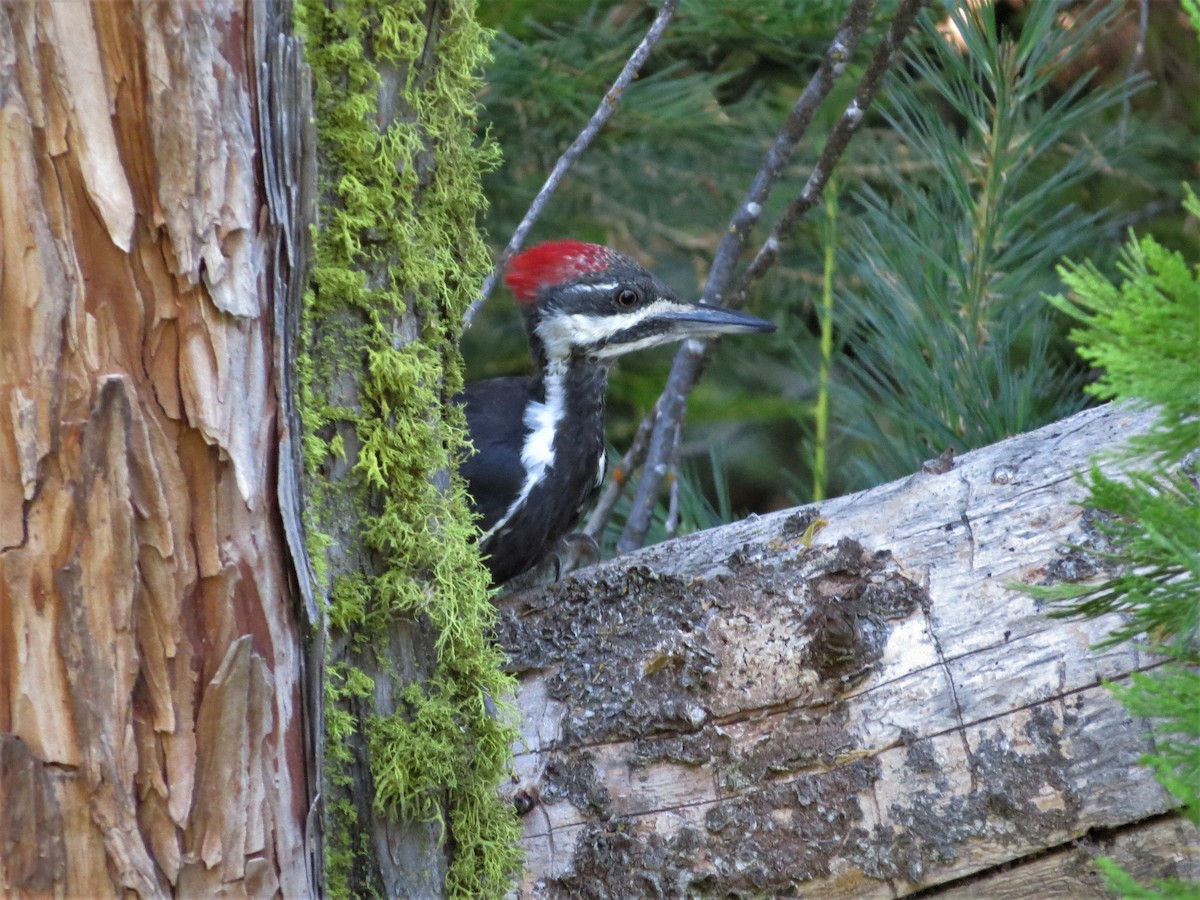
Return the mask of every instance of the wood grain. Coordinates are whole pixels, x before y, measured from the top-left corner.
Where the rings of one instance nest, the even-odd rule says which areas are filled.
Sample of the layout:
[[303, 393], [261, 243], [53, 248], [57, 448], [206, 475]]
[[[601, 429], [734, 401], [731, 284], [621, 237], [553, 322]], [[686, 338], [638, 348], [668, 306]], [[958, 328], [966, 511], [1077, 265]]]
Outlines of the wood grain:
[[[1069, 845], [1079, 867], [1081, 839], [1100, 830], [1114, 834], [1169, 813], [1172, 801], [1137, 759], [1150, 748], [1146, 723], [1130, 718], [1101, 684], [1158, 664], [1131, 646], [1092, 650], [1114, 622], [1057, 620], [1018, 586], [1094, 575], [1102, 536], [1078, 504], [1084, 493], [1074, 476], [1092, 454], [1148, 427], [1150, 415], [1110, 405], [964, 456], [943, 474], [924, 474], [820, 505], [757, 518], [654, 547], [503, 602], [503, 640], [523, 681], [517, 701], [525, 723], [515, 791], [538, 801], [524, 819], [528, 867], [523, 896], [761, 896], [892, 897], [958, 883], [986, 871], [989, 891], [1010, 890], [1001, 866], [1021, 871], [1020, 861]], [[1179, 843], [1146, 869], [1161, 872], [1199, 845], [1194, 830], [1174, 821]]]

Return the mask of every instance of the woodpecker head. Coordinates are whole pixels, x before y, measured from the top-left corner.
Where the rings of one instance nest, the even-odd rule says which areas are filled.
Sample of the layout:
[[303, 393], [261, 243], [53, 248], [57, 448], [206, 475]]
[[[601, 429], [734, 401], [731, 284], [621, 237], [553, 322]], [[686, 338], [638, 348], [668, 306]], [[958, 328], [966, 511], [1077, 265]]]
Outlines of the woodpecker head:
[[733, 310], [684, 301], [648, 271], [628, 257], [606, 247], [575, 241], [558, 241], [541, 244], [514, 257], [504, 278], [523, 310], [531, 342], [550, 361], [590, 360], [604, 363], [626, 353], [694, 337], [704, 337], [727, 333], [775, 331], [773, 323]]

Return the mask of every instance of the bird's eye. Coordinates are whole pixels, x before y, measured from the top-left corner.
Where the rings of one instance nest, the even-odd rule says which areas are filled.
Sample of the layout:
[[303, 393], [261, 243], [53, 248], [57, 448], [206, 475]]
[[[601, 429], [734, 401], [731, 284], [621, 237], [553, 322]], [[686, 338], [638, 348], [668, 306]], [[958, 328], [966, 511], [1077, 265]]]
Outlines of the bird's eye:
[[628, 288], [624, 288], [618, 290], [614, 296], [615, 301], [621, 308], [631, 308], [639, 301], [639, 295], [635, 290]]

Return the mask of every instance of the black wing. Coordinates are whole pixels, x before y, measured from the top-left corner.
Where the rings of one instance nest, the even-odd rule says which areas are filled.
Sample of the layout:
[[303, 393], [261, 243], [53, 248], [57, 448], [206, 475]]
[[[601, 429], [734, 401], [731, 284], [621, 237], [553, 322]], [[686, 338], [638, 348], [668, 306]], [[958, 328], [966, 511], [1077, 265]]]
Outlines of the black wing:
[[532, 397], [533, 379], [528, 377], [501, 377], [474, 383], [467, 386], [459, 398], [464, 404], [468, 428], [475, 451], [460, 467], [473, 501], [474, 509], [481, 517], [480, 526], [485, 532], [499, 521], [519, 494], [525, 479], [525, 468], [521, 461], [521, 451], [524, 440], [524, 410]]

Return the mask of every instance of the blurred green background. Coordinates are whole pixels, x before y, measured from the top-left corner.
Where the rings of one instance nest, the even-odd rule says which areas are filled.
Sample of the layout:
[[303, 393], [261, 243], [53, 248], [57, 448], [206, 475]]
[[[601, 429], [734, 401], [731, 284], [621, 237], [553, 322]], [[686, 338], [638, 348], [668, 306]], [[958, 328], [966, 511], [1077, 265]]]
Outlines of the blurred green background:
[[[840, 165], [826, 205], [809, 214], [766, 279], [757, 285], [746, 309], [780, 324], [777, 334], [726, 340], [691, 401], [682, 448], [682, 531], [834, 495], [906, 475], [950, 446], [959, 453], [1047, 423], [1084, 407], [1086, 370], [1065, 337], [1069, 326], [1042, 298], [1063, 289], [1056, 269], [1064, 258], [1091, 259], [1108, 271], [1130, 227], [1196, 259], [1200, 236], [1189, 231], [1180, 204], [1183, 182], [1196, 183], [1200, 156], [1200, 72], [1195, 33], [1175, 3], [1151, 3], [1140, 54], [1140, 4], [1005, 3], [955, 18], [934, 4]], [[776, 131], [822, 56], [848, 3], [817, 0], [683, 0], [668, 31], [608, 126], [566, 177], [525, 244], [566, 237], [605, 243], [634, 256], [685, 295], [697, 296], [718, 241]], [[485, 183], [491, 206], [482, 223], [498, 254], [558, 157], [583, 126], [654, 16], [654, 4], [505, 0], [481, 3], [478, 16], [497, 33], [482, 99], [486, 131], [503, 151], [504, 163]], [[462, 342], [470, 379], [529, 371], [525, 333], [507, 291], [499, 288]], [[880, 3], [871, 33], [793, 158], [749, 246], [756, 249], [777, 212], [797, 194], [895, 4]], [[664, 384], [672, 353], [659, 351], [622, 358], [610, 386], [609, 440], [622, 453]], [[822, 326], [833, 338], [822, 351]]]

